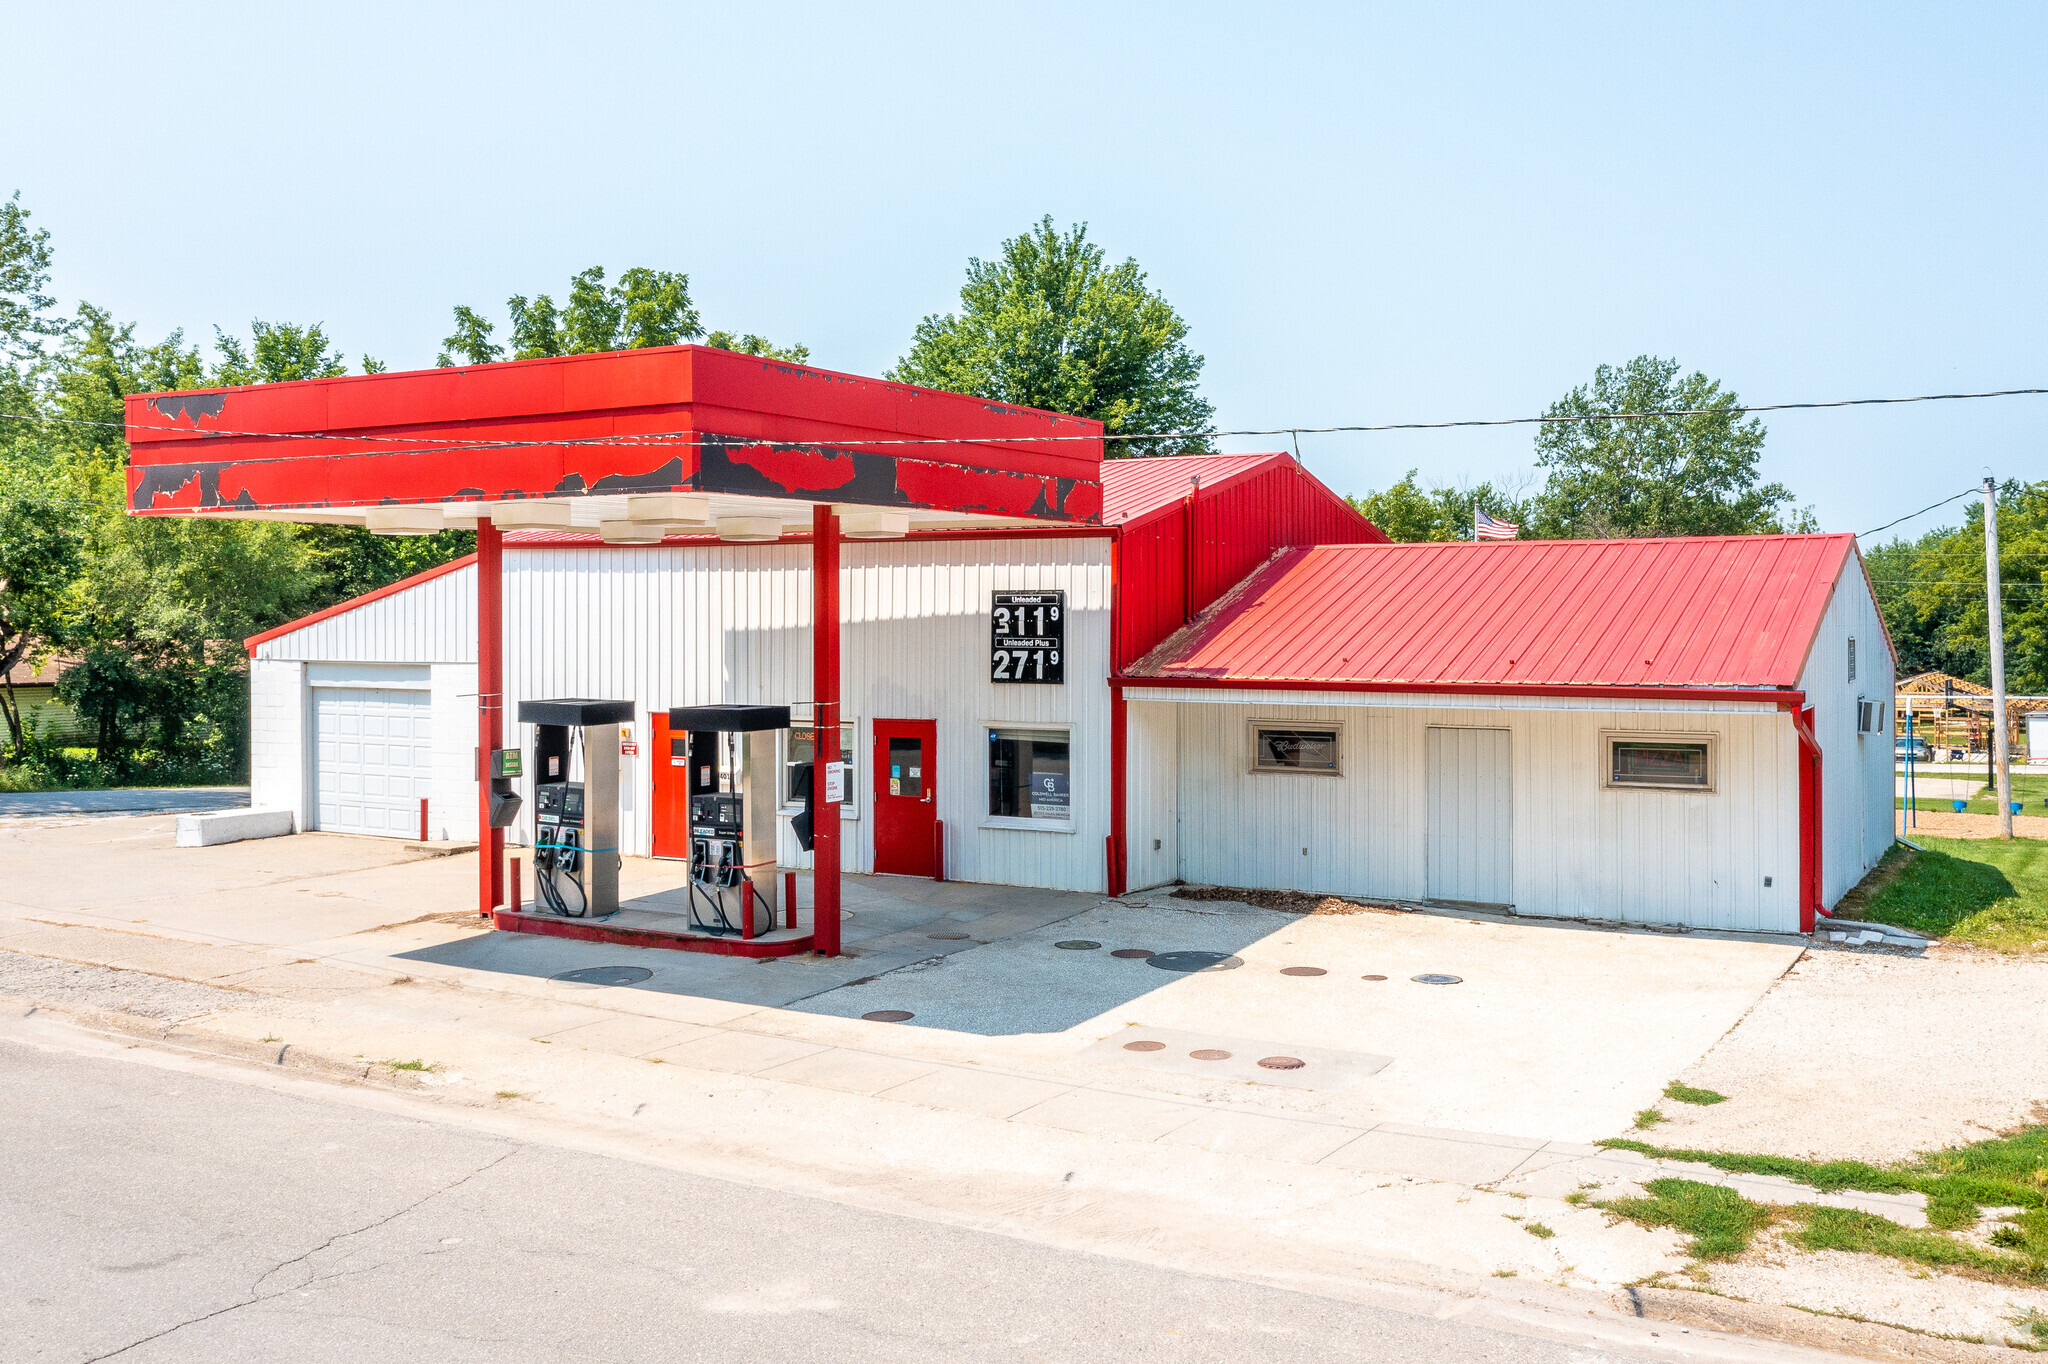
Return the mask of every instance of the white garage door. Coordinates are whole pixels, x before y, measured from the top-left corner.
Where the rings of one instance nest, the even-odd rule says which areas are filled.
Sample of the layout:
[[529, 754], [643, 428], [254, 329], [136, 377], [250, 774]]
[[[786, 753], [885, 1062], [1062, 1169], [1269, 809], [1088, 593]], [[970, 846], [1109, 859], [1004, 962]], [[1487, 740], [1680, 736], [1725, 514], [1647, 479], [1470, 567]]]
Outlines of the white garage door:
[[431, 771], [430, 709], [428, 692], [384, 689], [323, 687], [313, 689], [315, 749], [314, 828], [329, 831], [416, 838], [419, 830], [419, 801], [428, 795]]
[[1512, 903], [1512, 778], [1510, 730], [1429, 727], [1426, 732], [1428, 847], [1428, 893], [1433, 900], [1502, 904]]

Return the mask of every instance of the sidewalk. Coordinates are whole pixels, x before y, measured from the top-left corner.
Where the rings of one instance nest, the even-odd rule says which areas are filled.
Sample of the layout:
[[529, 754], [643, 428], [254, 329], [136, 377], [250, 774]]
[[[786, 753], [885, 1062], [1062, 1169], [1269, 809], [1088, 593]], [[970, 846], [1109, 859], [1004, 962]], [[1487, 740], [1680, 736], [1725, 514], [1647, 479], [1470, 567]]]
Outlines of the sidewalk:
[[[1729, 1029], [1800, 947], [1514, 924], [1481, 916], [1276, 916], [1221, 906], [853, 877], [847, 884], [847, 957], [756, 962], [488, 932], [473, 915], [470, 857], [422, 857], [390, 842], [312, 837], [164, 853], [171, 819], [53, 830], [0, 844], [12, 862], [38, 857], [32, 905], [19, 883], [0, 891], [0, 992], [15, 1001], [0, 1033], [27, 1036], [54, 1007], [91, 1026], [260, 1063], [265, 1070], [400, 1085], [480, 1121], [542, 1123], [562, 1140], [603, 1142], [709, 1174], [1321, 1291], [1366, 1280], [1453, 1285], [1512, 1278], [1515, 1293], [1612, 1291], [1685, 1266], [1681, 1236], [1616, 1222], [1580, 1202], [1631, 1195], [1660, 1175], [1729, 1184], [1756, 1199], [1833, 1203], [1920, 1225], [1918, 1198], [1844, 1197], [1606, 1150], [1537, 1127], [1486, 1129], [1406, 1118], [1436, 1089], [1463, 1112], [1525, 1112], [1553, 1126], [1640, 1103], [1633, 1092], [1571, 1093], [1546, 1107], [1545, 1090], [1675, 1076]], [[1157, 947], [1235, 949], [1243, 968], [1183, 976], [1110, 951], [1136, 939]], [[1636, 989], [1660, 1017], [1682, 998], [1693, 1012], [1653, 1028], [1593, 1012], [1581, 995]], [[1754, 989], [1667, 996], [1659, 974], [1712, 968], [1762, 979]], [[1283, 1038], [1314, 1083], [1256, 1065], [1274, 1053], [1258, 1037]], [[628, 862], [626, 894], [657, 891], [672, 865]], [[1456, 988], [1407, 981], [1432, 964], [1470, 976]], [[913, 1015], [897, 1024], [859, 1017], [885, 1007]], [[1286, 975], [1299, 962], [1329, 963], [1325, 976]], [[1494, 1035], [1493, 1055], [1450, 1055]], [[1521, 1017], [1524, 1036], [1504, 1036], [1499, 1017]], [[1361, 973], [1361, 950], [1388, 969]]]

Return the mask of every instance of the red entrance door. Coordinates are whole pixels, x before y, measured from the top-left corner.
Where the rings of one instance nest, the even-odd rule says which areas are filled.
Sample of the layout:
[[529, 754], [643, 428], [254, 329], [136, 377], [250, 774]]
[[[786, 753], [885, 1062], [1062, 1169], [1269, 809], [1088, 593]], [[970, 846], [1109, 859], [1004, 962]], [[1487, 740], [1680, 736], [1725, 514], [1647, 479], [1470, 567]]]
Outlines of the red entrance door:
[[935, 836], [935, 720], [874, 720], [874, 869], [877, 873], [930, 877], [937, 875]]
[[651, 718], [651, 742], [648, 749], [652, 780], [652, 853], [655, 858], [687, 859], [690, 855], [688, 809], [687, 735], [670, 731], [667, 711], [656, 709]]

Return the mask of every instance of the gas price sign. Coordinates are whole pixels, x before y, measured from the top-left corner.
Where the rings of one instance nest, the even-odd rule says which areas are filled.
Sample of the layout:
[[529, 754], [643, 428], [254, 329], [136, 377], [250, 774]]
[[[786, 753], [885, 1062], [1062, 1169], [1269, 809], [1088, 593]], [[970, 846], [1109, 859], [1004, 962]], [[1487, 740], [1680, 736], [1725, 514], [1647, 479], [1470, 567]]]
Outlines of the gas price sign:
[[1064, 684], [1064, 661], [1065, 593], [1061, 591], [1041, 592], [997, 592], [993, 594], [991, 680], [999, 683]]

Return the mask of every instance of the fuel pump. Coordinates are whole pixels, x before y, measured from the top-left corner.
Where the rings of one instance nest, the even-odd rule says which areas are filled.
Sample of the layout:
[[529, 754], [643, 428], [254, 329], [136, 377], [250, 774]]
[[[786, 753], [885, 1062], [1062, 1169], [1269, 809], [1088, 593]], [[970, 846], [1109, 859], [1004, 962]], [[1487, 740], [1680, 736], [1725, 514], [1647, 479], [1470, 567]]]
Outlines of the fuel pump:
[[714, 705], [671, 709], [670, 733], [688, 733], [688, 791], [690, 823], [690, 925], [699, 932], [747, 936], [774, 927], [777, 795], [776, 732], [790, 726], [787, 706]]
[[538, 907], [571, 918], [606, 917], [618, 911], [619, 831], [619, 724], [633, 720], [634, 703], [571, 698], [520, 702], [517, 719], [535, 726], [532, 774], [535, 781], [533, 866]]

